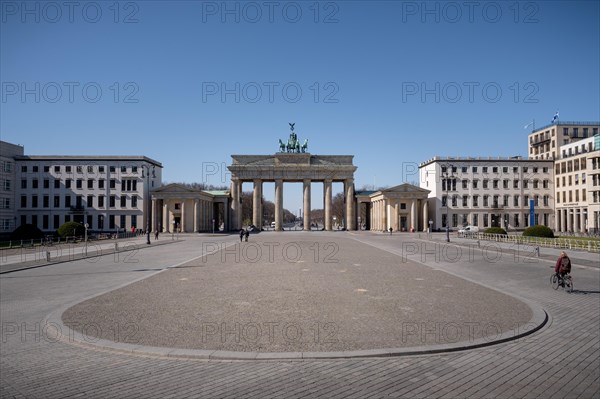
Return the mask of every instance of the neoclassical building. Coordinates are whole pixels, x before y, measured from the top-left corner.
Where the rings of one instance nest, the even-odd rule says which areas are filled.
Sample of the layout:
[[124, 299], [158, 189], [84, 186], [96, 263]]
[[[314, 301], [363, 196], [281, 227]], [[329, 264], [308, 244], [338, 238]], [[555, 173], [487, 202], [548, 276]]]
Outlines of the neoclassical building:
[[[428, 196], [431, 191], [407, 183], [377, 191], [356, 191], [356, 204], [359, 210], [359, 228], [365, 230], [386, 231], [391, 228], [395, 231], [413, 232], [418, 231], [426, 231], [429, 225]], [[362, 220], [363, 216], [367, 220]]]
[[169, 184], [152, 191], [152, 219], [153, 231], [170, 232], [183, 232], [187, 233], [198, 232], [210, 232], [222, 230], [230, 230], [228, 212], [230, 195], [229, 191], [207, 191], [190, 188], [179, 184]]

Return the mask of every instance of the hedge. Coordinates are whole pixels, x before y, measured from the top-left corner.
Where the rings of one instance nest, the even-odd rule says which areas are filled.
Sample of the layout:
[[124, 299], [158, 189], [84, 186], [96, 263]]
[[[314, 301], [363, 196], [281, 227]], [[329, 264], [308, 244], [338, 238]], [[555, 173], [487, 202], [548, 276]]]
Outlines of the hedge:
[[542, 225], [533, 225], [535, 226], [531, 226], [524, 230], [523, 235], [523, 236], [538, 237], [550, 238], [554, 238], [554, 234], [552, 230], [552, 229]]

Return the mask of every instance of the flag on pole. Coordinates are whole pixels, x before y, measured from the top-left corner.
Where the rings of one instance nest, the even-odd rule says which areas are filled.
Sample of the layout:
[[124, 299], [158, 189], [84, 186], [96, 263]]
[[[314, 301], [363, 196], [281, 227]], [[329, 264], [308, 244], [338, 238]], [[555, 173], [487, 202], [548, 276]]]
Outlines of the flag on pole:
[[526, 129], [534, 123], [533, 121], [524, 126], [524, 129]]
[[556, 122], [557, 120], [558, 122], [559, 116], [559, 111], [556, 111], [556, 112], [552, 120], [552, 123]]

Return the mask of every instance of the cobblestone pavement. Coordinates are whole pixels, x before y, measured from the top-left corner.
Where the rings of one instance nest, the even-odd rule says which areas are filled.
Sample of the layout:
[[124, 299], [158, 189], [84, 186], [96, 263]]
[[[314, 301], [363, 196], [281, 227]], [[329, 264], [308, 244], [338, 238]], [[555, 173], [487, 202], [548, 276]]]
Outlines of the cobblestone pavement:
[[[145, 249], [126, 259], [103, 256], [94, 263], [82, 260], [0, 275], [0, 316], [2, 328], [2, 341], [0, 351], [0, 397], [53, 398], [83, 397], [164, 398], [168, 397], [271, 398], [325, 397], [330, 398], [375, 398], [386, 397], [415, 398], [600, 398], [600, 269], [576, 266], [573, 271], [576, 291], [572, 294], [551, 290], [548, 278], [551, 272], [552, 260], [515, 257], [512, 253], [487, 246], [472, 253], [437, 241], [420, 240], [413, 235], [398, 234], [391, 237], [382, 234], [360, 233], [336, 233], [340, 239], [357, 240], [378, 249], [397, 255], [399, 268], [408, 259], [523, 299], [543, 307], [550, 317], [550, 322], [538, 332], [517, 340], [484, 348], [450, 353], [382, 358], [284, 361], [202, 361], [116, 353], [82, 347], [56, 340], [57, 333], [40, 322], [58, 308], [108, 292], [199, 256], [203, 239], [215, 242], [216, 238], [188, 238], [176, 244]], [[296, 240], [298, 236], [327, 241], [327, 234], [314, 233], [284, 233], [278, 240]], [[589, 259], [593, 264], [596, 255], [582, 253], [572, 257]], [[226, 243], [234, 243], [237, 237], [218, 238]], [[435, 334], [435, 329], [425, 333]]]

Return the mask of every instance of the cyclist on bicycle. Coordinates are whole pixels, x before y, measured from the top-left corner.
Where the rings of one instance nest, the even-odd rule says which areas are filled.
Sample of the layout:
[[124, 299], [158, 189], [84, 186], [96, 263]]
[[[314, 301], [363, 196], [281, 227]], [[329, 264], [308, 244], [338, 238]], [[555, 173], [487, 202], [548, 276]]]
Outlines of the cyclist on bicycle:
[[570, 259], [567, 255], [566, 252], [562, 251], [556, 263], [555, 267], [555, 271], [556, 275], [560, 277], [561, 279], [566, 275], [570, 273], [571, 269], [571, 263]]

